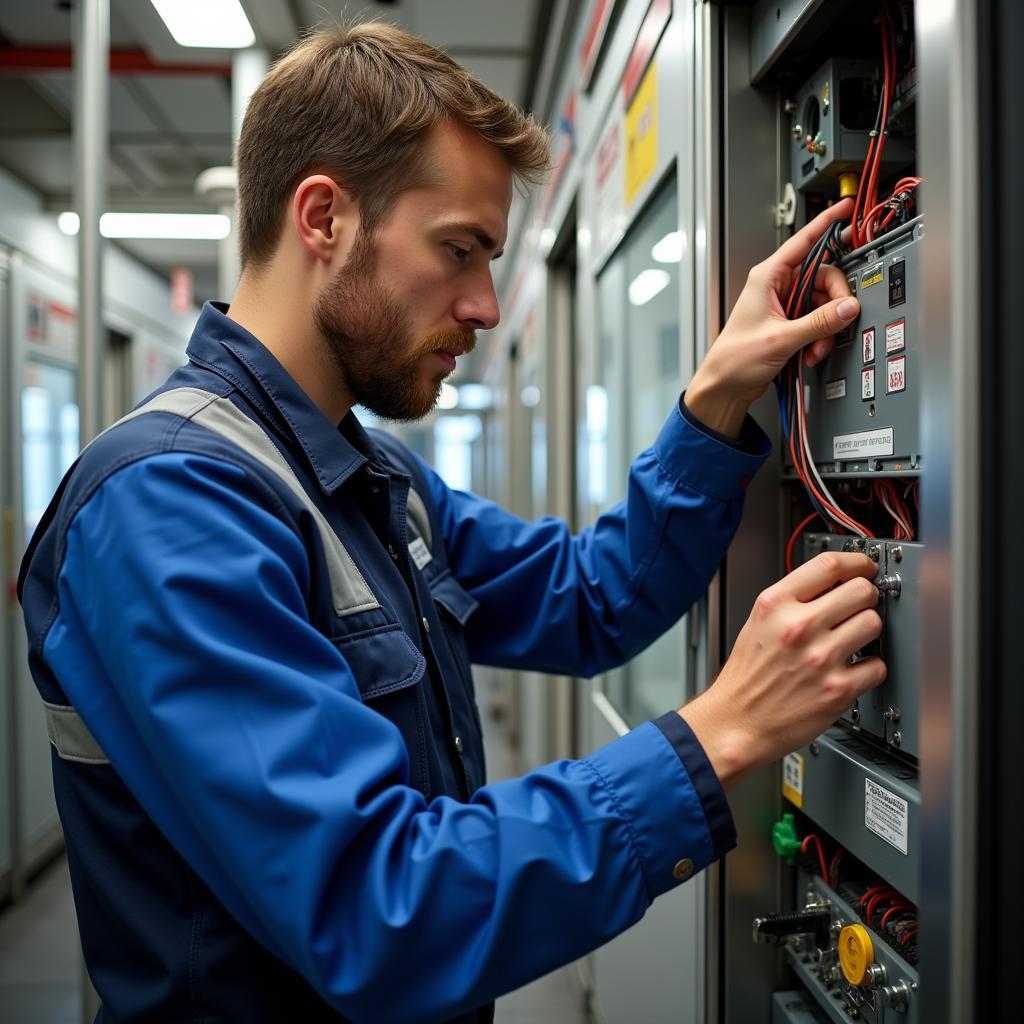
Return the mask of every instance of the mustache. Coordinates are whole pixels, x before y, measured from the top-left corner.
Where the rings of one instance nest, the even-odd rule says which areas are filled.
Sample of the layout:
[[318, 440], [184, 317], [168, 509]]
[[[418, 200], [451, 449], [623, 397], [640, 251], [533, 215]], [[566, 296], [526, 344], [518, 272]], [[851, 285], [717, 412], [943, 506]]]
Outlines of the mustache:
[[454, 349], [458, 349], [468, 353], [476, 347], [476, 334], [474, 330], [462, 328], [450, 331], [438, 332], [429, 336], [426, 340], [424, 346], [427, 351], [436, 352]]

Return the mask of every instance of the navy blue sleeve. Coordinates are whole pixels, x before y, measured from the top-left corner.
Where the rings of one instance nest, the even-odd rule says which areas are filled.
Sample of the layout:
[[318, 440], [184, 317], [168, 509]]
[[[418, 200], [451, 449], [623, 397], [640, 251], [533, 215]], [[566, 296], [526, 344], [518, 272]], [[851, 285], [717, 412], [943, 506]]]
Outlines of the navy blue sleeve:
[[726, 796], [703, 748], [687, 722], [675, 711], [671, 711], [654, 720], [653, 724], [661, 731], [672, 746], [700, 799], [713, 846], [716, 860], [736, 846], [736, 831]]

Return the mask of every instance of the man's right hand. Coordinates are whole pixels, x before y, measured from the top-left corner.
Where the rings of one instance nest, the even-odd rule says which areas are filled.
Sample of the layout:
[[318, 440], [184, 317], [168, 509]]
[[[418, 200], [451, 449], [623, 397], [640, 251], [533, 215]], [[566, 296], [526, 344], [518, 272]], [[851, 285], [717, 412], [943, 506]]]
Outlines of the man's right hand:
[[878, 566], [863, 554], [827, 552], [815, 557], [760, 594], [715, 684], [678, 712], [695, 732], [723, 786], [727, 787], [750, 769], [794, 751], [824, 730], [863, 694], [885, 680], [886, 666], [879, 657], [866, 657], [850, 665], [850, 657], [879, 636], [883, 624], [875, 608], [879, 595], [872, 581]]

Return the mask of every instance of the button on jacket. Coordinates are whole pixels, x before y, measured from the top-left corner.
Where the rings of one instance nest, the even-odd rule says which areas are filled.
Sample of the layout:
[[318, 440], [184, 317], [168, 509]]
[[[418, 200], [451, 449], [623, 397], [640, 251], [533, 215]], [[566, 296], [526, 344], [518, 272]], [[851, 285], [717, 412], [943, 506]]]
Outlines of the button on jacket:
[[655, 443], [631, 467], [626, 500], [575, 537], [554, 518], [529, 523], [474, 495], [454, 491], [390, 435], [365, 432], [353, 414], [332, 425], [265, 348], [214, 305], [205, 306], [188, 348], [189, 360], [141, 410], [96, 439], [70, 471], [29, 547], [21, 579], [33, 676], [46, 706], [55, 784], [87, 965], [104, 1005], [100, 1021], [487, 1021], [492, 998], [596, 947], [639, 919], [653, 899], [731, 849], [735, 835], [725, 797], [693, 733], [673, 710], [579, 761], [560, 761], [518, 779], [487, 785], [470, 661], [588, 677], [625, 661], [670, 627], [707, 586], [737, 525], [744, 483], [768, 454], [768, 441], [750, 420], [739, 445], [724, 444], [675, 408]]

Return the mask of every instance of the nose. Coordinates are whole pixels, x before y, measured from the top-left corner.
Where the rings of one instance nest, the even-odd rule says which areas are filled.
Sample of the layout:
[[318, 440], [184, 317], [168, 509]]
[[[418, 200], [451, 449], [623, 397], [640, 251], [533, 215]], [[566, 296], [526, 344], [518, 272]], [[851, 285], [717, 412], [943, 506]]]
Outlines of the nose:
[[453, 310], [454, 318], [466, 328], [474, 330], [488, 330], [494, 328], [500, 322], [500, 312], [492, 278], [488, 268], [482, 277], [475, 279], [474, 284], [456, 300]]

